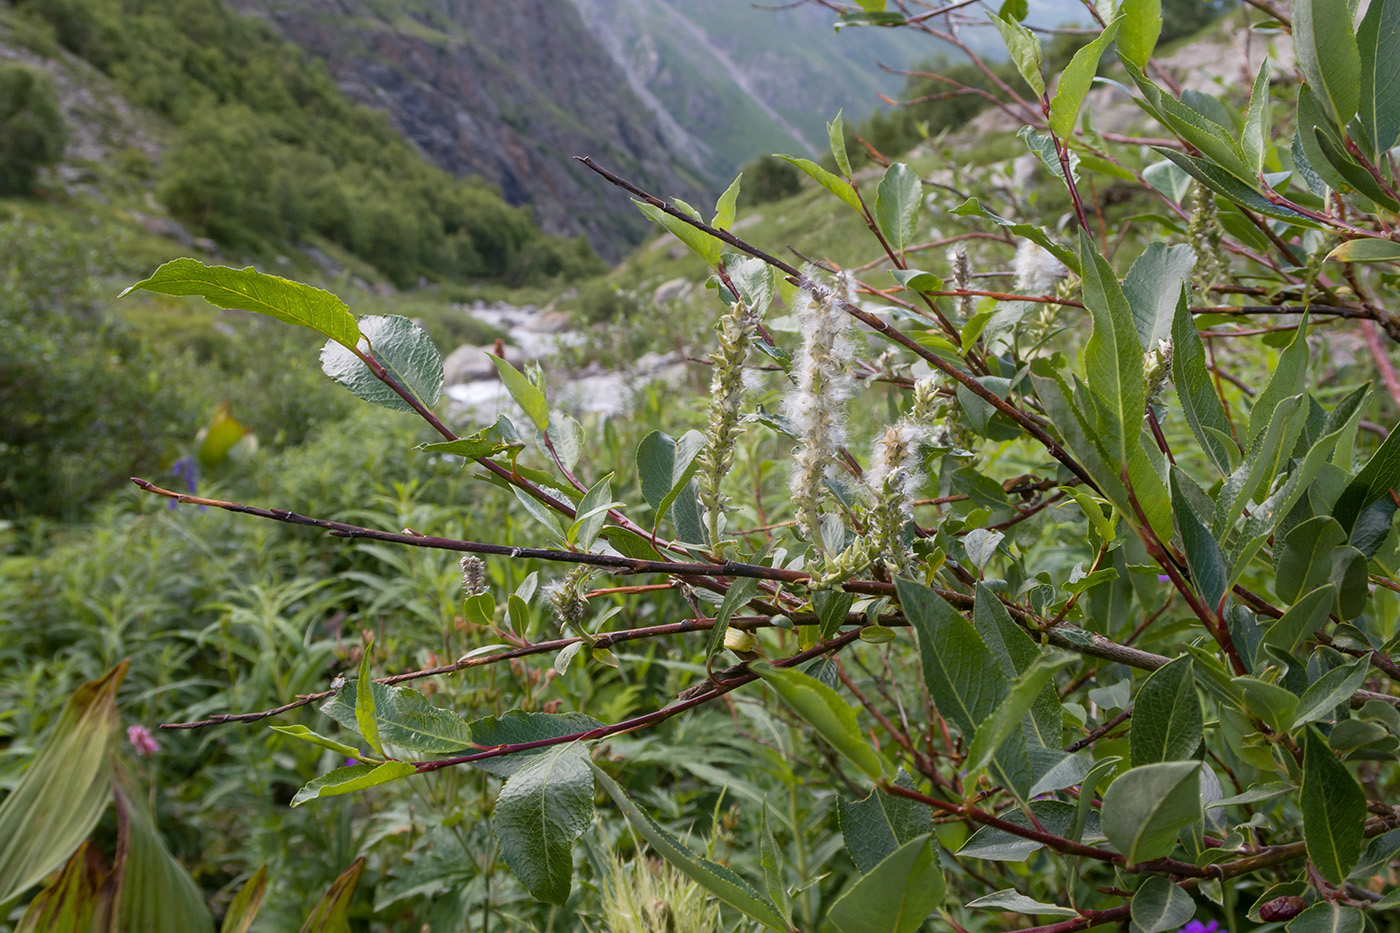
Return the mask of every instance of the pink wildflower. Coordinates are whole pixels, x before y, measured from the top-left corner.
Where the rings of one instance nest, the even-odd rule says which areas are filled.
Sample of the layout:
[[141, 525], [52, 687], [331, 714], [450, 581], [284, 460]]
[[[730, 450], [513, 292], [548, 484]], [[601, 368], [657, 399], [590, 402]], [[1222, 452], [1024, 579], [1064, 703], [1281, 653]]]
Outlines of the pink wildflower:
[[128, 741], [133, 746], [134, 752], [138, 757], [148, 757], [157, 753], [160, 747], [147, 728], [142, 725], [133, 725], [128, 727], [127, 732]]

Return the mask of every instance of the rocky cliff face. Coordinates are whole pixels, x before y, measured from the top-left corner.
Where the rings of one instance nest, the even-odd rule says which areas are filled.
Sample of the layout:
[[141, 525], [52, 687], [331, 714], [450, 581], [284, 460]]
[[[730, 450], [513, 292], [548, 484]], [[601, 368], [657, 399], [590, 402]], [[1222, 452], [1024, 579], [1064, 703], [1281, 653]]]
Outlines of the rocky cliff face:
[[378, 0], [231, 0], [235, 9], [265, 18], [291, 40], [323, 60], [344, 91], [356, 101], [379, 110], [434, 163], [458, 175], [479, 175], [497, 184], [510, 203], [531, 205], [541, 226], [548, 232], [587, 235], [599, 251], [614, 258], [642, 237], [647, 224], [620, 193], [571, 159], [584, 154], [661, 194], [699, 200], [718, 180], [707, 175], [698, 151], [679, 127], [659, 120], [630, 87], [626, 75], [582, 23], [572, 5], [555, 0], [411, 0], [389, 3]]

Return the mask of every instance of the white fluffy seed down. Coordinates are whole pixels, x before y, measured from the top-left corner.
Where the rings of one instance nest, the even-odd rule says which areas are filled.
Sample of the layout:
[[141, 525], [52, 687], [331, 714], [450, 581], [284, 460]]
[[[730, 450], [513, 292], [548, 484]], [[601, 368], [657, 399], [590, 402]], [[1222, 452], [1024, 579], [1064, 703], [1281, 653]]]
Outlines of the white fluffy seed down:
[[1018, 291], [1022, 294], [1039, 296], [1052, 293], [1058, 281], [1068, 275], [1068, 270], [1062, 263], [1046, 250], [1028, 240], [1022, 240], [1018, 246], [1015, 264], [1015, 270]]
[[920, 449], [927, 432], [919, 425], [904, 420], [887, 428], [884, 434], [877, 438], [874, 444], [871, 467], [865, 472], [865, 481], [878, 497], [893, 492], [898, 493], [902, 513], [912, 515], [913, 501], [924, 479], [920, 471]]

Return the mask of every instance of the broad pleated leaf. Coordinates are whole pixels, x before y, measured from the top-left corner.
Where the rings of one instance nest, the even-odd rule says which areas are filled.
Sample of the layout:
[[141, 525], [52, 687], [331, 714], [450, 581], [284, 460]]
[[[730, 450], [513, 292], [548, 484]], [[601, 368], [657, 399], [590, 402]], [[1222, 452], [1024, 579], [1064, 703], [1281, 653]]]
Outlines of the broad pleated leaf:
[[14, 933], [97, 933], [108, 929], [114, 889], [104, 887], [110, 868], [92, 842], [84, 842], [69, 859], [58, 876], [32, 899]]
[[124, 661], [103, 677], [79, 686], [67, 702], [53, 731], [48, 735], [14, 789], [0, 803], [0, 905], [29, 889], [62, 865], [91, 832], [106, 809], [110, 796], [111, 765], [109, 751], [118, 724], [115, 696], [128, 667]]
[[942, 902], [946, 887], [936, 851], [930, 841], [932, 836], [924, 836], [905, 843], [867, 873], [848, 886], [832, 905], [828, 915], [829, 922], [841, 933], [914, 933]]
[[[361, 338], [358, 349], [378, 362], [394, 382], [425, 408], [431, 409], [440, 398], [444, 381], [442, 357], [428, 333], [405, 316], [365, 316], [359, 320]], [[384, 381], [377, 377], [368, 365], [346, 347], [332, 339], [321, 350], [321, 366], [327, 376], [344, 386], [359, 398], [392, 410], [411, 411], [415, 408]]]
[[360, 337], [359, 327], [344, 302], [329, 292], [283, 278], [258, 272], [250, 266], [240, 270], [219, 266], [208, 266], [194, 259], [182, 258], [165, 263], [149, 278], [130, 286], [121, 293], [122, 297], [138, 289], [176, 296], [199, 296], [218, 307], [240, 309], [315, 330], [344, 347], [355, 347]]
[[117, 768], [112, 785], [118, 813], [118, 846], [113, 871], [120, 880], [117, 901], [121, 922], [120, 929], [155, 933], [213, 933], [213, 918], [204, 902], [202, 893], [188, 873], [172, 856], [156, 828], [146, 803], [148, 791], [138, 787], [122, 769]]
[[499, 794], [491, 819], [492, 830], [501, 844], [501, 855], [513, 872], [535, 898], [561, 906], [569, 899], [572, 871], [572, 844], [592, 822], [594, 785], [586, 749], [579, 742], [551, 746], [529, 760], [508, 779]]
[[300, 933], [350, 933], [348, 915], [365, 863], [364, 857], [360, 857], [343, 873], [333, 883], [318, 901], [300, 929]]
[[247, 933], [259, 911], [266, 892], [268, 876], [266, 863], [258, 868], [243, 886], [230, 904], [220, 929], [220, 933]]

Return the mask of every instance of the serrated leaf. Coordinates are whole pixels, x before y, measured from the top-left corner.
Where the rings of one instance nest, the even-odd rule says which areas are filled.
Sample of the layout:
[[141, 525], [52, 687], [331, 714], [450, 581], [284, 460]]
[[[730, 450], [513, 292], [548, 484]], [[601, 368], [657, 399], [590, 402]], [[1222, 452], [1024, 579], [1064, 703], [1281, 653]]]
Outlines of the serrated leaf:
[[[577, 712], [554, 714], [523, 711], [515, 708], [494, 718], [490, 716], [472, 721], [469, 726], [476, 744], [483, 748], [525, 744], [544, 740], [584, 734], [603, 727], [604, 723], [590, 716]], [[500, 778], [507, 778], [540, 752], [542, 748], [522, 750], [511, 754], [470, 762], [472, 766]]]
[[645, 839], [655, 853], [682, 873], [727, 904], [778, 933], [790, 933], [790, 928], [779, 910], [768, 898], [730, 869], [696, 856], [640, 809], [611, 777], [590, 762], [597, 779], [636, 832]]
[[1294, 0], [1292, 30], [1298, 66], [1337, 128], [1344, 128], [1356, 113], [1359, 101], [1362, 72], [1356, 37], [1352, 30], [1352, 9], [1347, 0]]
[[549, 406], [543, 391], [502, 357], [489, 354], [497, 369], [501, 379], [511, 396], [540, 431], [547, 432], [549, 425]]
[[1042, 53], [1039, 39], [1028, 29], [1016, 20], [993, 15], [989, 11], [988, 15], [1000, 34], [1019, 73], [1038, 98], [1042, 97], [1046, 90], [1041, 70], [1042, 62]]
[[895, 251], [901, 251], [914, 242], [917, 226], [918, 211], [922, 201], [922, 187], [918, 175], [904, 163], [894, 163], [887, 169], [878, 187], [874, 214], [878, 227], [888, 243]]
[[175, 296], [199, 296], [217, 307], [238, 309], [264, 315], [283, 322], [314, 329], [344, 347], [355, 347], [360, 337], [360, 330], [344, 302], [329, 292], [276, 276], [260, 273], [250, 266], [240, 270], [219, 266], [207, 266], [195, 259], [181, 258], [163, 264], [148, 278], [125, 289], [119, 298], [139, 289]]
[[[370, 356], [382, 366], [390, 378], [425, 408], [432, 408], [440, 398], [444, 380], [442, 357], [428, 333], [405, 316], [387, 316], [366, 316], [359, 320], [361, 339], [358, 346], [360, 352]], [[331, 339], [322, 349], [320, 359], [323, 372], [361, 399], [392, 410], [411, 411], [415, 408], [369, 368], [357, 355], [336, 341]]]
[[[932, 812], [928, 807], [916, 801], [890, 794], [876, 787], [865, 800], [853, 802], [837, 799], [838, 821], [846, 848], [859, 871], [868, 872], [902, 845], [933, 831]], [[901, 769], [896, 778], [895, 784], [910, 789], [914, 788], [913, 780]]]
[[[381, 742], [391, 747], [426, 754], [450, 754], [472, 748], [472, 734], [466, 722], [451, 712], [434, 706], [421, 694], [405, 686], [389, 686], [371, 682], [374, 705], [375, 725]], [[358, 684], [346, 683], [320, 709], [345, 728], [358, 731]]]
[[1182, 655], [1153, 673], [1143, 685], [1134, 703], [1130, 743], [1130, 760], [1134, 766], [1191, 759], [1203, 737], [1203, 715], [1193, 676], [1192, 661], [1190, 655]]
[[1365, 794], [1346, 766], [1339, 761], [1313, 725], [1304, 730], [1303, 780], [1299, 800], [1303, 816], [1303, 834], [1308, 856], [1322, 877], [1333, 884], [1341, 885], [1360, 859], [1367, 811]]
[[720, 196], [717, 200], [716, 211], [710, 225], [718, 229], [726, 230], [730, 228], [734, 222], [736, 215], [737, 199], [739, 195], [742, 176], [742, 171]]
[[291, 803], [291, 807], [296, 807], [310, 800], [352, 793], [409, 776], [414, 773], [415, 767], [411, 762], [397, 761], [387, 761], [380, 764], [360, 764], [338, 768], [316, 778], [298, 790]]
[[827, 171], [816, 163], [808, 159], [780, 154], [775, 154], [776, 158], [784, 159], [802, 171], [857, 212], [863, 213], [860, 200], [851, 184], [844, 179]]
[[1188, 286], [1196, 260], [1195, 253], [1187, 243], [1168, 247], [1161, 243], [1151, 243], [1136, 259], [1123, 281], [1122, 290], [1131, 308], [1140, 343], [1144, 350], [1153, 350], [1159, 341], [1171, 339], [1175, 314], [1183, 289]]
[[1102, 828], [1109, 841], [1131, 865], [1170, 855], [1180, 829], [1202, 818], [1202, 805], [1199, 790], [1200, 763], [1194, 760], [1151, 764], [1132, 768], [1118, 777], [1104, 794], [1101, 811]]
[[841, 933], [912, 933], [920, 928], [928, 917], [941, 903], [946, 889], [937, 854], [931, 843], [931, 834], [904, 843], [868, 873], [848, 886], [831, 905], [827, 920]]
[[593, 816], [593, 781], [588, 753], [579, 742], [548, 747], [522, 765], [506, 782], [499, 793], [491, 818], [492, 831], [501, 845], [501, 853], [508, 866], [536, 899], [563, 906], [569, 898], [572, 872], [572, 843], [588, 828]]
[[420, 445], [419, 449], [430, 452], [445, 453], [466, 458], [488, 458], [501, 453], [512, 453], [521, 450], [524, 446], [513, 424], [507, 416], [501, 414], [493, 424], [469, 436], [446, 442], [432, 443]]
[[873, 780], [880, 780], [884, 771], [883, 762], [862, 734], [858, 724], [855, 709], [834, 690], [816, 679], [797, 670], [777, 668], [765, 662], [753, 662], [749, 669], [760, 676], [798, 716], [808, 723], [818, 735]]
[[1077, 51], [1060, 76], [1050, 108], [1048, 123], [1052, 132], [1063, 140], [1072, 136], [1083, 101], [1091, 86], [1103, 52], [1116, 36], [1122, 21], [1121, 17], [1110, 22], [1094, 40]]
[[335, 880], [318, 901], [298, 933], [350, 933], [349, 912], [365, 863], [363, 855]]

